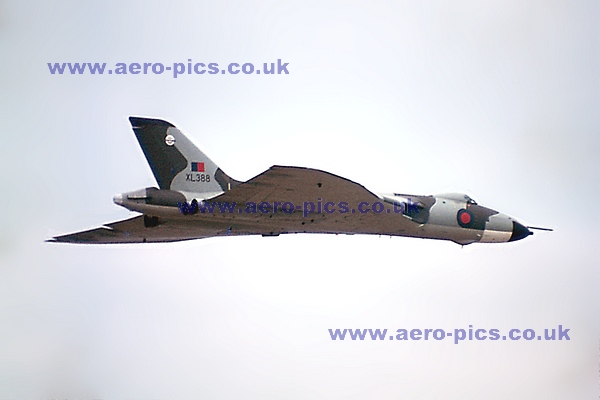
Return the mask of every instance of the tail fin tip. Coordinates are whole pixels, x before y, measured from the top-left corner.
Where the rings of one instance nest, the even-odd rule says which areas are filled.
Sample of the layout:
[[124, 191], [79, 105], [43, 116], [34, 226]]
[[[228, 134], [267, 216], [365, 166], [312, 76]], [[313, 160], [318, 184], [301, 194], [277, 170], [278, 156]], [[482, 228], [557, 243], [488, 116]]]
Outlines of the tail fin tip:
[[129, 116], [129, 120], [133, 128], [140, 128], [149, 125], [163, 126], [172, 127], [176, 127], [167, 121], [159, 119], [149, 118], [143, 117]]

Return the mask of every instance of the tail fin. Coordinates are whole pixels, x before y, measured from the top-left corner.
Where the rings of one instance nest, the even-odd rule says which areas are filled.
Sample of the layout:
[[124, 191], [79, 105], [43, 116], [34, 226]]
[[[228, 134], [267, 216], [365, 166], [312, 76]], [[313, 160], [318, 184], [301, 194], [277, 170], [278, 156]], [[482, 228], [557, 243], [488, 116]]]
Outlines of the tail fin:
[[210, 198], [230, 189], [240, 183], [227, 175], [174, 126], [168, 122], [157, 119], [129, 117], [133, 130], [144, 153], [160, 189], [180, 191], [187, 197], [198, 198], [196, 197]]

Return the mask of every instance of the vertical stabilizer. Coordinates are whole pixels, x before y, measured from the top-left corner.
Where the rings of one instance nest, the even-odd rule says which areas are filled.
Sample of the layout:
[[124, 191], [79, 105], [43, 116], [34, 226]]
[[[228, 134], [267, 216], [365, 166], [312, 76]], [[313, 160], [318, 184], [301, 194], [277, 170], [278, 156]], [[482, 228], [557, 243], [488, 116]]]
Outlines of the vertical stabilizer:
[[137, 117], [129, 117], [135, 134], [159, 186], [162, 190], [172, 190], [182, 192], [188, 199], [195, 198], [207, 199], [217, 196], [240, 183], [226, 174], [185, 136], [182, 132], [173, 125], [163, 120]]

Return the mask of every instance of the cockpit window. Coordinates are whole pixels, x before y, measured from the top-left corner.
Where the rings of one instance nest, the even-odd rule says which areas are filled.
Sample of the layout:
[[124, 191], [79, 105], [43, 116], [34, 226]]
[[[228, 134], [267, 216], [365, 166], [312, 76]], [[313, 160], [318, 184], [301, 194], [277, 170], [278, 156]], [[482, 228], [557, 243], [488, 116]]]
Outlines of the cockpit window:
[[477, 202], [469, 196], [465, 194], [464, 193], [464, 198], [466, 201], [468, 205], [477, 205]]
[[478, 203], [469, 196], [467, 194], [459, 193], [447, 193], [443, 194], [440, 194], [435, 197], [458, 202], [465, 202], [469, 205], [477, 205]]

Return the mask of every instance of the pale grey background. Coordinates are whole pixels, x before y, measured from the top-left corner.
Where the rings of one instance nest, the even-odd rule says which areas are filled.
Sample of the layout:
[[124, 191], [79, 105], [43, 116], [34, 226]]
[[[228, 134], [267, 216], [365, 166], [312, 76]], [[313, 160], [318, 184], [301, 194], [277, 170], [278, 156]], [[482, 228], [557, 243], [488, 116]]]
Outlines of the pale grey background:
[[[191, 2], [168, 5], [163, 2], [5, 2], [0, 3], [0, 114], [2, 118], [0, 260], [0, 399], [60, 398], [139, 399], [248, 398], [374, 398], [531, 399], [595, 398], [599, 393], [599, 182], [600, 4], [596, 1], [394, 2]], [[176, 244], [123, 246], [80, 246], [43, 243], [46, 238], [127, 217], [129, 212], [111, 203], [113, 194], [156, 184], [126, 119], [130, 115], [160, 117], [177, 125], [232, 177], [245, 181], [274, 164], [307, 166], [327, 170], [361, 183], [373, 191], [430, 194], [457, 191], [530, 224], [556, 228], [513, 244], [460, 246], [451, 243], [405, 238], [307, 235], [213, 239]], [[465, 328], [470, 324], [483, 328], [551, 328], [561, 324], [571, 329], [569, 342], [373, 342], [331, 341], [327, 328]], [[189, 57], [198, 62], [289, 62], [290, 75], [124, 76], [50, 76], [46, 62], [185, 62]]]

